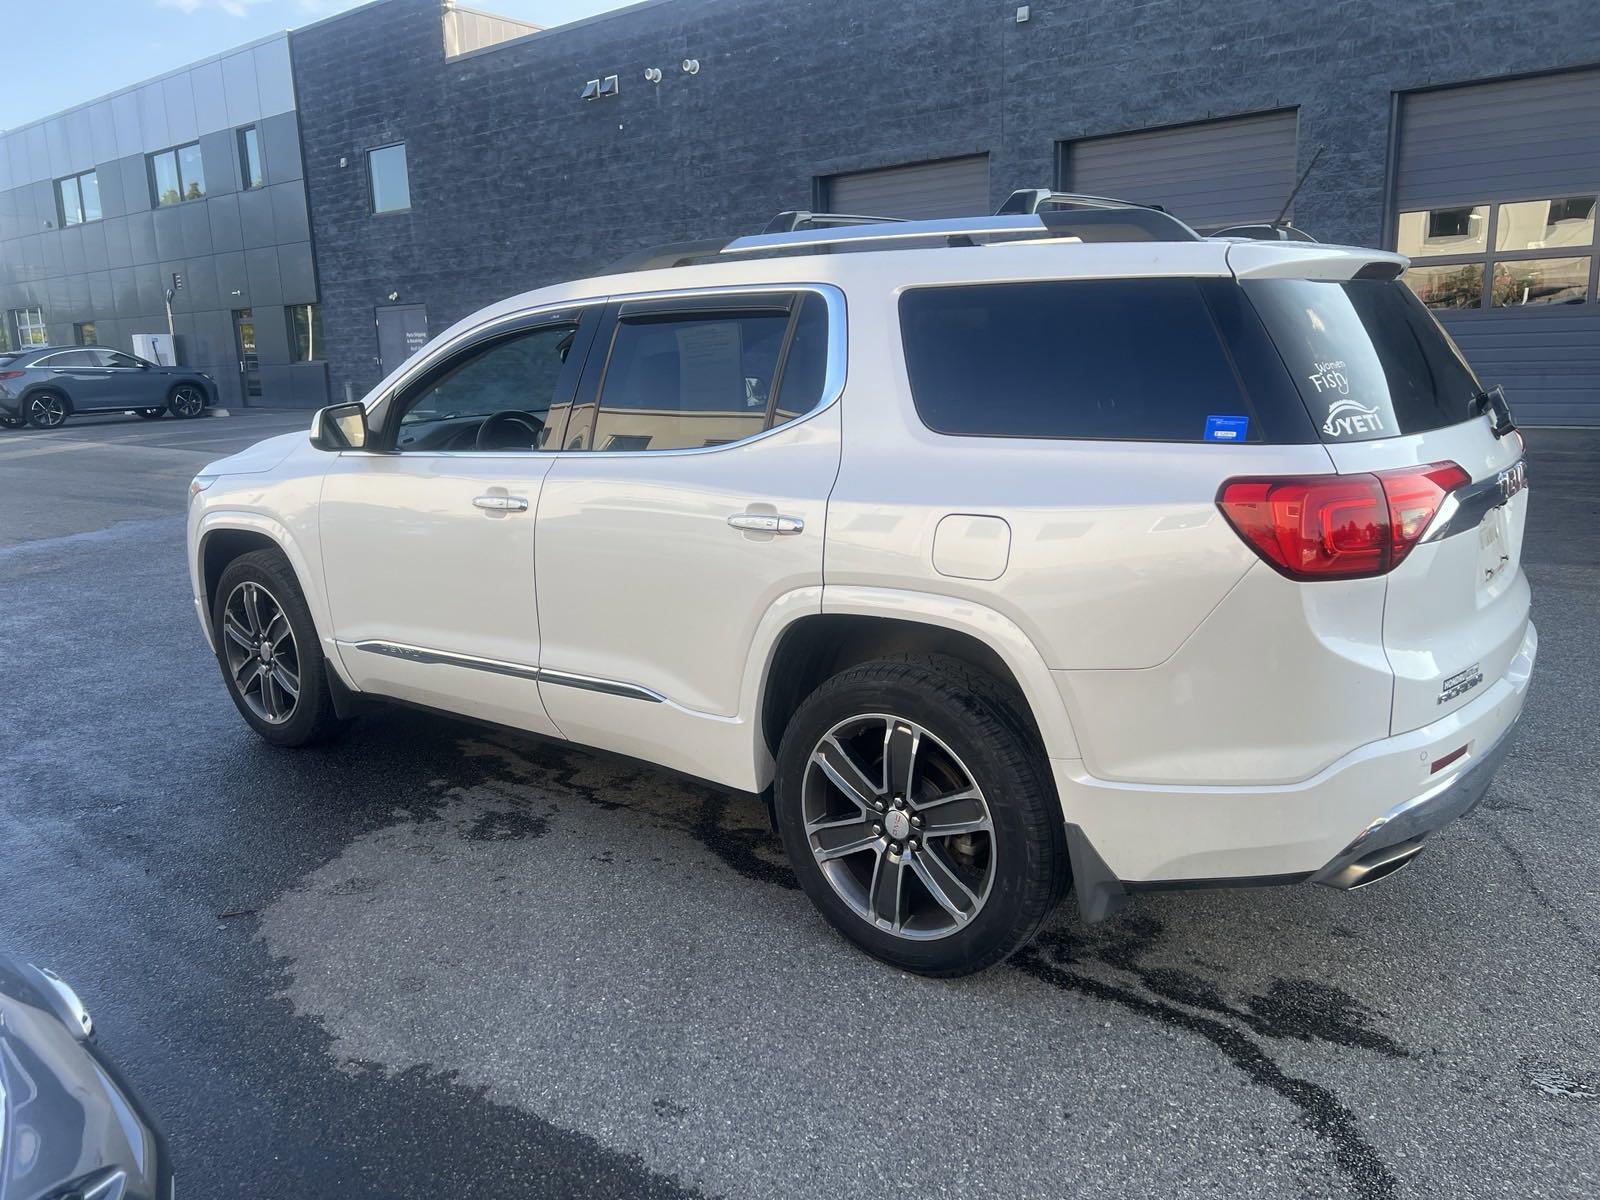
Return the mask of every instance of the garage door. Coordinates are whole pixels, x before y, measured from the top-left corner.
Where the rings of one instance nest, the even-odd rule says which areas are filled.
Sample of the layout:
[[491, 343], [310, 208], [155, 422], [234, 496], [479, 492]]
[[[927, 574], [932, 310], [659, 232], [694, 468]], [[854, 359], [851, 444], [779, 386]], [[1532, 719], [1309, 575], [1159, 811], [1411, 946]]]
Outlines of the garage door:
[[1504, 385], [1520, 420], [1530, 423], [1600, 425], [1600, 306], [1596, 302], [1597, 241], [1596, 201], [1600, 196], [1600, 69], [1408, 94], [1402, 101], [1394, 184], [1395, 246], [1414, 260], [1406, 279], [1443, 322], [1488, 385]]
[[1233, 224], [1268, 221], [1278, 216], [1293, 187], [1296, 176], [1297, 110], [1287, 109], [1268, 113], [1075, 141], [1063, 144], [1061, 184], [1064, 190], [1158, 204], [1202, 231]]
[[987, 155], [978, 155], [832, 176], [824, 180], [823, 197], [825, 208], [831, 212], [916, 219], [987, 215], [991, 212]]

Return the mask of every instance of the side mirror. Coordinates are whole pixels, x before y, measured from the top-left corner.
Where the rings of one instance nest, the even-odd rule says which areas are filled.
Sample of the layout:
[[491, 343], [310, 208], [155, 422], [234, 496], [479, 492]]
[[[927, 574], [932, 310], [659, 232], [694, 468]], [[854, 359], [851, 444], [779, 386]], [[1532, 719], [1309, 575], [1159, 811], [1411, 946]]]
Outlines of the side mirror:
[[365, 406], [358, 401], [329, 406], [317, 411], [313, 418], [310, 434], [311, 443], [318, 449], [334, 452], [350, 449], [364, 449], [368, 440], [368, 430]]

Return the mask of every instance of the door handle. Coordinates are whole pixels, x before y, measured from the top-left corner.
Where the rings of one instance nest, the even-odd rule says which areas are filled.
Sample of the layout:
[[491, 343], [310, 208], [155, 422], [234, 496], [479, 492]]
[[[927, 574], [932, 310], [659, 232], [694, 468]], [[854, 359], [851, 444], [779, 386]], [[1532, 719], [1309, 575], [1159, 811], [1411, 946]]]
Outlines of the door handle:
[[504, 495], [482, 495], [474, 498], [472, 502], [475, 507], [493, 512], [522, 512], [528, 510], [529, 504], [527, 498]]
[[780, 534], [797, 534], [804, 531], [804, 519], [794, 517], [762, 514], [740, 513], [731, 515], [727, 519], [728, 524], [735, 529]]

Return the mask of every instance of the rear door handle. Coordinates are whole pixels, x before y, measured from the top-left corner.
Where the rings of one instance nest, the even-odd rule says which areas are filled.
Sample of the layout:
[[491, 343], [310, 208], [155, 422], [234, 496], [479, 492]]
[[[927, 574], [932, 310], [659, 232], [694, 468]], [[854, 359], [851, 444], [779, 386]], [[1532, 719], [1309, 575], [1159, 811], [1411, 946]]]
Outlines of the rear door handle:
[[522, 512], [528, 510], [529, 504], [527, 498], [504, 495], [482, 495], [474, 498], [472, 504], [478, 508], [494, 512]]
[[804, 522], [802, 518], [763, 514], [741, 513], [731, 515], [727, 518], [728, 524], [735, 529], [780, 534], [798, 534], [804, 531]]

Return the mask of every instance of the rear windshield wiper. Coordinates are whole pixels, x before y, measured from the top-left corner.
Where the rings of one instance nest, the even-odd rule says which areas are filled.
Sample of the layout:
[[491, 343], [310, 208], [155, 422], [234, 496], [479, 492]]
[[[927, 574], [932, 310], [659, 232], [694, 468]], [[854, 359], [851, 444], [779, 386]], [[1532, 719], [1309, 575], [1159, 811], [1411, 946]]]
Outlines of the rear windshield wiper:
[[1497, 385], [1491, 389], [1481, 390], [1475, 394], [1472, 403], [1472, 415], [1480, 415], [1486, 412], [1490, 415], [1493, 434], [1500, 439], [1517, 428], [1502, 386]]

